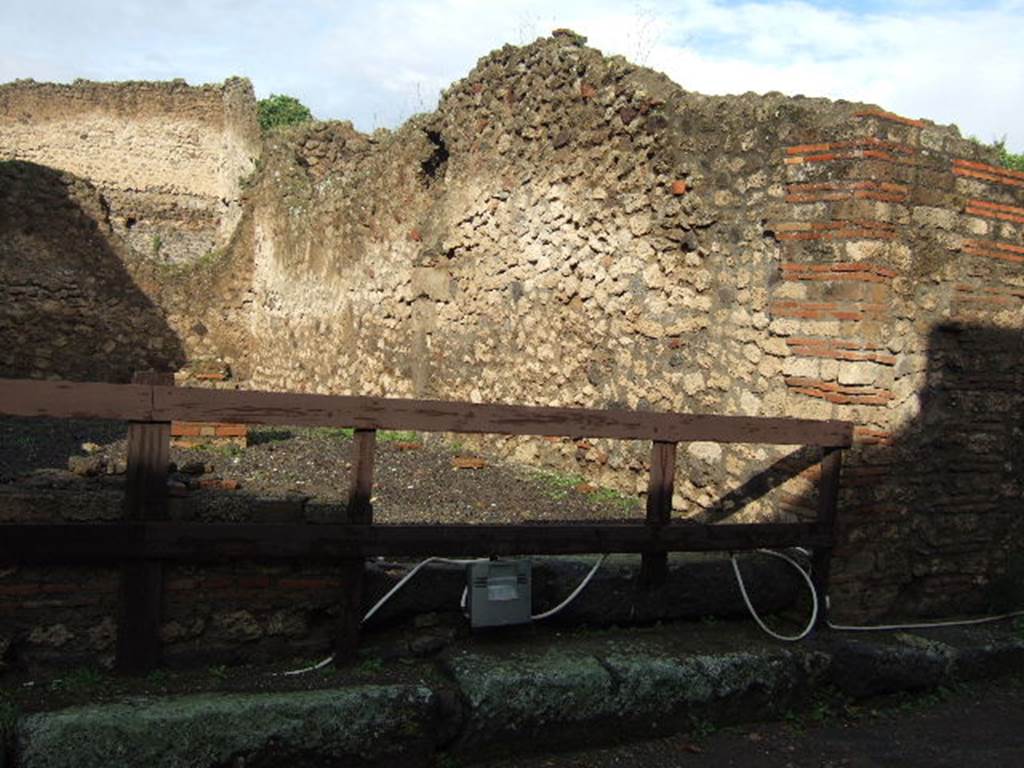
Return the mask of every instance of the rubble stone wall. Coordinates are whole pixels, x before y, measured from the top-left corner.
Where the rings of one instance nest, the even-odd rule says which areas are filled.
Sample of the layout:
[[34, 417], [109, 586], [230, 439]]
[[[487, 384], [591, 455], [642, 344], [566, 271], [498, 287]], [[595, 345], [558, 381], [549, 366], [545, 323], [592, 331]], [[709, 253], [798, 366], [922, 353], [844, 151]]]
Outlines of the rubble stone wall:
[[[223, 360], [253, 388], [606, 408], [845, 419], [856, 423], [856, 444], [845, 459], [832, 593], [833, 616], [841, 622], [1009, 609], [1021, 582], [1024, 377], [1024, 175], [996, 167], [989, 152], [949, 128], [888, 113], [869, 105], [770, 94], [712, 97], [691, 93], [657, 73], [586, 47], [578, 36], [563, 32], [525, 47], [496, 50], [446, 92], [437, 112], [416, 117], [396, 131], [361, 135], [346, 123], [316, 123], [272, 134], [233, 238], [222, 257], [181, 272], [170, 282], [140, 260], [128, 273], [177, 338], [184, 361]], [[673, 504], [677, 518], [743, 521], [809, 519], [815, 512], [816, 453], [775, 446], [695, 443], [680, 447]], [[558, 440], [488, 439], [478, 446], [518, 461], [552, 466], [637, 495], [645, 490], [649, 445], [569, 438]], [[173, 642], [191, 643], [204, 629], [173, 607]], [[268, 620], [260, 636], [298, 638], [321, 632]], [[247, 618], [213, 617], [229, 640], [250, 631]], [[226, 576], [225, 589], [244, 590], [266, 575], [258, 570]], [[196, 576], [182, 572], [174, 580], [185, 595]]]
[[117, 230], [106, 197], [93, 183], [68, 173], [26, 161], [0, 161], [0, 340], [0, 377], [127, 382], [137, 370], [181, 371], [184, 381], [244, 377], [249, 343], [247, 310], [250, 305], [251, 260], [246, 257], [247, 228], [239, 227], [232, 246], [216, 257], [170, 264], [136, 252]]
[[165, 262], [192, 261], [227, 245], [241, 217], [240, 179], [250, 174], [261, 149], [253, 86], [245, 79], [233, 78], [220, 85], [188, 86], [184, 81], [113, 83], [78, 81], [71, 84], [39, 83], [29, 80], [0, 85], [0, 160], [23, 160], [68, 172], [95, 184], [109, 207], [111, 225], [134, 252]]
[[[857, 423], [856, 446], [846, 461], [833, 605], [841, 619], [981, 610], [995, 603], [1020, 545], [1020, 405], [1024, 176], [993, 166], [984, 148], [961, 138], [955, 129], [893, 115], [873, 106], [778, 95], [709, 97], [684, 91], [665, 77], [587, 48], [574, 35], [560, 34], [527, 47], [499, 49], [446, 92], [436, 113], [416, 118], [395, 133], [357, 134], [344, 124], [318, 124], [279, 137], [267, 147], [267, 169], [253, 194], [254, 288], [252, 386], [265, 388], [539, 404], [844, 419]], [[695, 443], [680, 450], [675, 514], [706, 520], [793, 520], [814, 514], [815, 457], [807, 451]], [[648, 446], [597, 440], [509, 440], [486, 446], [520, 461], [554, 464], [601, 484], [639, 493], [645, 488]]]

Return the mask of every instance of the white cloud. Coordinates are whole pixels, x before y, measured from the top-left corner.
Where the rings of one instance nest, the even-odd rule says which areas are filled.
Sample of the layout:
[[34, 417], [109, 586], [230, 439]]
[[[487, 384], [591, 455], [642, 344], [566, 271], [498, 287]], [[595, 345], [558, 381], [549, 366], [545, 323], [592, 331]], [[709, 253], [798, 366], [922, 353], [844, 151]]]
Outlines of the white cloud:
[[[359, 78], [376, 97], [376, 120], [393, 124], [413, 110], [433, 106], [435, 89], [464, 76], [478, 57], [505, 42], [523, 43], [556, 27], [569, 27], [588, 36], [591, 44], [661, 70], [687, 89], [713, 94], [774, 91], [873, 102], [898, 113], [961, 125], [963, 132], [988, 140], [1006, 135], [1011, 147], [1024, 149], [1024, 54], [1017, 31], [1024, 27], [1024, 3], [1008, 2], [970, 9], [933, 3], [890, 3], [873, 12], [823, 7], [803, 1], [730, 3], [704, 0], [680, 3], [562, 2], [557, 7], [534, 0], [500, 3], [448, 0], [427, 4], [413, 0], [399, 0], [376, 7], [332, 30], [319, 48], [333, 80], [347, 72]], [[359, 110], [365, 93], [345, 101], [357, 123], [369, 128]], [[404, 91], [404, 105], [393, 100]], [[341, 104], [328, 102], [328, 112]]]
[[439, 89], [464, 76], [481, 56], [505, 43], [523, 44], [558, 27], [569, 27], [589, 37], [592, 45], [662, 70], [687, 89], [710, 93], [779, 92], [874, 102], [901, 114], [959, 124], [965, 132], [987, 140], [1006, 134], [1011, 148], [1024, 151], [1024, 50], [1018, 42], [1024, 23], [1024, 1], [938, 3], [913, 0], [827, 4], [805, 0], [730, 2], [723, 0], [564, 0], [556, 5], [548, 0], [380, 0], [356, 4], [342, 0], [288, 3], [283, 0], [191, 0], [175, 5], [154, 0], [15, 0], [0, 18], [0, 81], [31, 76], [40, 79], [70, 79], [80, 76], [104, 79], [187, 77], [191, 82], [217, 81], [232, 74], [250, 75], [260, 95], [281, 91], [299, 96], [320, 116], [352, 119], [363, 129], [396, 124], [413, 112], [434, 107]]

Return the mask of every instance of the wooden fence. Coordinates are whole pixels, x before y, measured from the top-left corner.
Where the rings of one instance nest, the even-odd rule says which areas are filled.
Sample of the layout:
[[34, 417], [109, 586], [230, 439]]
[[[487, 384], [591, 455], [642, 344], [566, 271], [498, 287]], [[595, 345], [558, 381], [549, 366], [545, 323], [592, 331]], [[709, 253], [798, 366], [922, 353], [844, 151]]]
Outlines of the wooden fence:
[[[176, 388], [159, 375], [128, 385], [0, 379], [0, 415], [129, 421], [124, 521], [114, 523], [4, 524], [0, 536], [0, 563], [49, 564], [122, 564], [116, 664], [125, 673], [144, 673], [159, 664], [164, 562], [221, 562], [228, 559], [318, 559], [344, 562], [348, 586], [335, 636], [336, 660], [348, 661], [358, 642], [365, 556], [514, 555], [624, 552], [642, 553], [642, 582], [654, 586], [666, 578], [668, 551], [730, 551], [801, 546], [813, 549], [814, 580], [820, 596], [826, 592], [834, 529], [842, 450], [852, 444], [852, 423], [836, 421], [520, 406], [384, 398]], [[374, 525], [371, 502], [376, 435], [378, 429], [645, 440], [652, 444], [645, 520], [634, 523], [601, 523], [482, 525]], [[171, 420], [354, 428], [352, 472], [346, 519], [327, 524], [196, 523], [167, 521], [166, 491]], [[693, 441], [806, 445], [822, 448], [817, 520], [812, 523], [717, 524], [671, 523], [671, 509], [677, 443]]]

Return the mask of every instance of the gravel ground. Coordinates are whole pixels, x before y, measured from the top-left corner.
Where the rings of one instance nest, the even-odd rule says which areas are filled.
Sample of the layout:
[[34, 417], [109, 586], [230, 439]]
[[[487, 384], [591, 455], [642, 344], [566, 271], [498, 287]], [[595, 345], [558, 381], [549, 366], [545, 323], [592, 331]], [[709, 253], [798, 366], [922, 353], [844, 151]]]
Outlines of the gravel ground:
[[[423, 443], [417, 434], [387, 432], [379, 434], [373, 500], [376, 522], [500, 523], [529, 521], [642, 519], [643, 515], [638, 499], [584, 484], [581, 478], [513, 466], [475, 454], [468, 455], [451, 446]], [[257, 428], [251, 430], [248, 448], [229, 446], [188, 449], [171, 448], [171, 460], [177, 468], [204, 467], [203, 475], [177, 474], [171, 477], [195, 487], [200, 479], [236, 481], [239, 489], [217, 493], [240, 493], [256, 496], [300, 495], [322, 502], [344, 501], [348, 492], [352, 438], [342, 430]], [[69, 458], [91, 455], [84, 447], [91, 443], [92, 456], [111, 467], [123, 471], [126, 425], [115, 422], [4, 418], [0, 420], [0, 484], [91, 491], [123, 487], [123, 475], [114, 473], [83, 478], [68, 471]], [[456, 459], [483, 459], [483, 468], [458, 468]]]

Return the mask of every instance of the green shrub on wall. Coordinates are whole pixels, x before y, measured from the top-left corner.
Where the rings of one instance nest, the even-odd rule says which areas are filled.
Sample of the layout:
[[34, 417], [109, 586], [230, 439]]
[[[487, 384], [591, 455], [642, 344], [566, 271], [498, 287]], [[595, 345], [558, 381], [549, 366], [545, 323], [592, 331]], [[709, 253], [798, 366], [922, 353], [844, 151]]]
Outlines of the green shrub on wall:
[[258, 105], [260, 128], [265, 131], [281, 126], [305, 122], [313, 119], [312, 112], [295, 97], [279, 94], [271, 94], [268, 98], [259, 100]]
[[1024, 171], [1024, 154], [1016, 154], [1008, 151], [1005, 145], [1005, 138], [993, 143], [999, 154], [999, 160], [1000, 164], [1009, 169], [1020, 171]]

